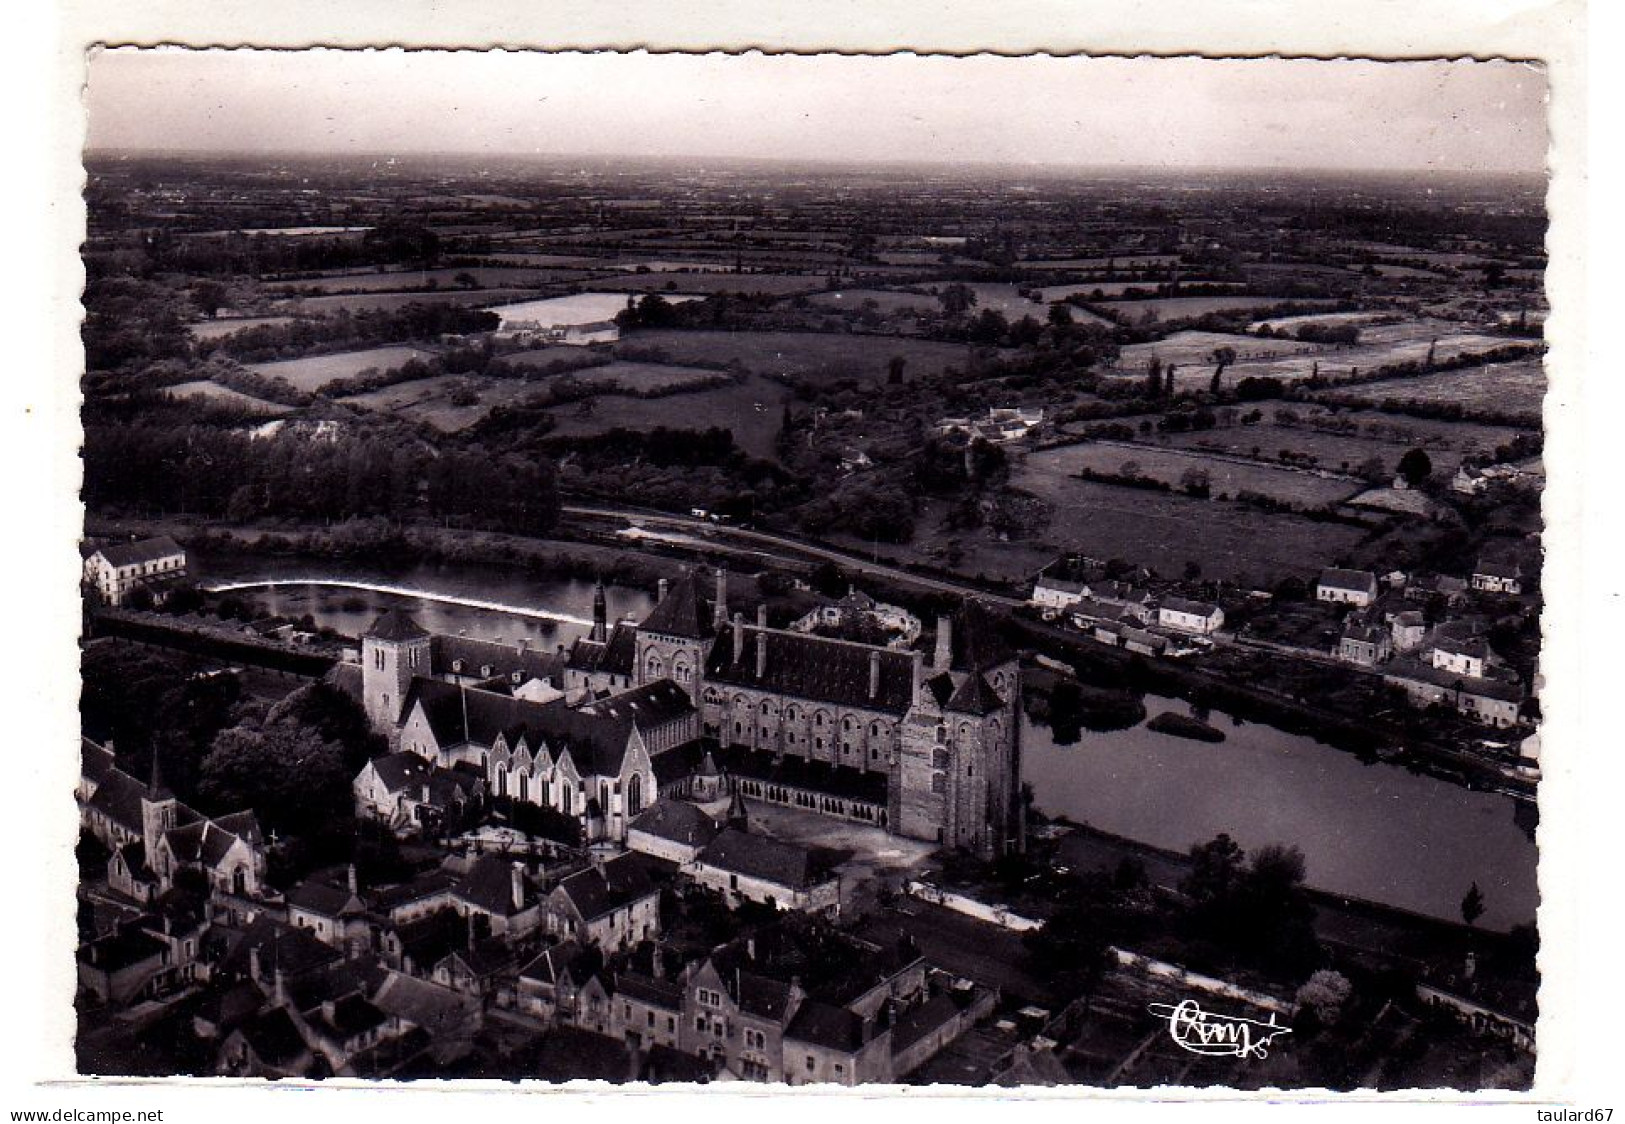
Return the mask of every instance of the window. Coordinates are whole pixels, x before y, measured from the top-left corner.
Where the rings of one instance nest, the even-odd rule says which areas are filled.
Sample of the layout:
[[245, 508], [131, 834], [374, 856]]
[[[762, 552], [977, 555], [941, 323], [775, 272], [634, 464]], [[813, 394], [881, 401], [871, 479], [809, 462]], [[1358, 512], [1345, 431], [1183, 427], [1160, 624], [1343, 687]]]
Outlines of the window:
[[805, 1059], [805, 1064], [806, 1070], [810, 1073], [814, 1071], [816, 1064], [815, 1057], [812, 1055], [807, 1055]]
[[933, 794], [940, 795], [946, 793], [946, 775], [940, 772], [933, 773], [931, 787]]
[[376, 670], [384, 670], [385, 663], [383, 647], [374, 647], [374, 662]]

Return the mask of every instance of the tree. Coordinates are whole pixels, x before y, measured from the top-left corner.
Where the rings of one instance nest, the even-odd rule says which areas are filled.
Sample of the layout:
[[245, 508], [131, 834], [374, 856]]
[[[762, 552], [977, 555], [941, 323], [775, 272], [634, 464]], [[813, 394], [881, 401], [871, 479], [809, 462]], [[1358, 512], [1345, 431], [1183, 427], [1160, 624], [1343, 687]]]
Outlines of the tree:
[[1230, 894], [1238, 883], [1243, 868], [1244, 851], [1227, 833], [1221, 833], [1207, 843], [1193, 846], [1190, 853], [1193, 867], [1181, 884], [1181, 891], [1199, 903], [1216, 901]]
[[943, 287], [937, 295], [945, 315], [951, 319], [961, 318], [979, 302], [976, 293], [965, 284], [956, 282]]
[[202, 764], [198, 788], [198, 798], [217, 814], [252, 807], [264, 828], [288, 834], [316, 833], [348, 815], [351, 807], [350, 776], [345, 769], [343, 747], [323, 739], [318, 731], [291, 721], [268, 723], [261, 729], [235, 725], [216, 736]]
[[192, 300], [202, 314], [209, 319], [216, 317], [221, 306], [225, 304], [227, 299], [225, 287], [218, 282], [205, 280], [198, 283], [192, 289]]
[[1460, 906], [1460, 911], [1464, 921], [1469, 926], [1473, 926], [1485, 911], [1485, 898], [1478, 884], [1474, 881], [1462, 900]]
[[1398, 472], [1413, 488], [1422, 485], [1432, 474], [1432, 463], [1426, 452], [1420, 448], [1413, 448], [1401, 457], [1397, 467]]
[[1326, 1027], [1334, 1026], [1340, 1019], [1343, 1009], [1352, 994], [1352, 985], [1348, 979], [1338, 972], [1326, 968], [1315, 972], [1296, 992], [1297, 1006], [1313, 1011], [1320, 1025]]

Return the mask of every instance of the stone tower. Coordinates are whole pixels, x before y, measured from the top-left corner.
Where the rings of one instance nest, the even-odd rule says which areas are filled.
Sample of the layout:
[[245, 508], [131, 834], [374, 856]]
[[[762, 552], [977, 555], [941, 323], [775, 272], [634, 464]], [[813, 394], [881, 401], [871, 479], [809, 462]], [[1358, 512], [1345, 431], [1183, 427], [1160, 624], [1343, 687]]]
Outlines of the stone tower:
[[703, 594], [699, 577], [692, 570], [664, 589], [659, 601], [637, 629], [635, 681], [641, 685], [665, 678], [671, 679], [695, 697], [703, 677], [705, 661], [715, 634], [713, 608]]
[[998, 638], [995, 621], [973, 600], [953, 619], [939, 618], [934, 652], [929, 662], [917, 655], [914, 700], [902, 726], [898, 758], [889, 787], [889, 820], [899, 834], [965, 849], [990, 857], [1021, 848], [1019, 789], [1019, 664], [1017, 654]]
[[404, 700], [414, 676], [431, 674], [431, 636], [408, 615], [395, 609], [381, 615], [362, 639], [363, 698], [366, 712], [374, 730], [392, 737], [397, 729]]
[[154, 861], [157, 844], [165, 832], [177, 826], [178, 800], [165, 781], [160, 764], [158, 749], [154, 746], [149, 783], [140, 800], [144, 848], [149, 862]]
[[595, 586], [593, 608], [593, 623], [589, 639], [598, 643], [606, 643], [608, 638], [607, 613], [607, 595], [603, 580], [600, 575]]

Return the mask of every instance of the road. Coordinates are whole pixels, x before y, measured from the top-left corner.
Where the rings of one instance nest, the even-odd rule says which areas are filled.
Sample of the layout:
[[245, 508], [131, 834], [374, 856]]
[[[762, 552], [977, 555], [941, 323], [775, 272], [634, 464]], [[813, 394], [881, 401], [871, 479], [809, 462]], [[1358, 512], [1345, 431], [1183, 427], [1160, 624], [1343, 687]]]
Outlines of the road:
[[822, 545], [785, 536], [733, 527], [720, 527], [700, 517], [609, 507], [568, 504], [562, 507], [563, 515], [623, 521], [634, 526], [667, 527], [691, 533], [703, 539], [727, 538], [834, 563], [846, 570], [879, 577], [927, 590], [980, 599], [985, 602], [1011, 608], [1024, 604], [1024, 600], [987, 592], [969, 585], [926, 576]]

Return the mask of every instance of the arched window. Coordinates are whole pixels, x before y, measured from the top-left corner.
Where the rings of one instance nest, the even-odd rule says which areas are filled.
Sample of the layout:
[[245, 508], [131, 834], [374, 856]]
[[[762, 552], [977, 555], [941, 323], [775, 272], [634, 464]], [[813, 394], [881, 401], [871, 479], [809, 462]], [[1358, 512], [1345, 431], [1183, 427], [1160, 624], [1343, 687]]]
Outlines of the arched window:
[[663, 662], [657, 653], [651, 652], [646, 661], [646, 678], [651, 679], [657, 679], [663, 677], [664, 667]]
[[630, 818], [640, 814], [642, 810], [642, 790], [641, 775], [634, 773], [627, 785], [627, 814]]
[[519, 775], [519, 789], [518, 796], [521, 801], [528, 801], [529, 797], [529, 776], [525, 773], [521, 772]]
[[246, 878], [246, 869], [239, 865], [232, 870], [232, 888], [234, 895], [243, 896], [247, 893]]

